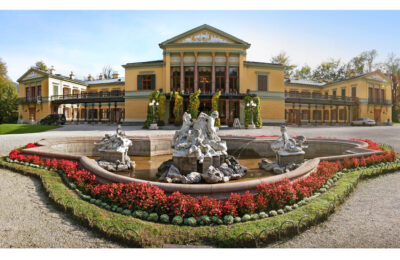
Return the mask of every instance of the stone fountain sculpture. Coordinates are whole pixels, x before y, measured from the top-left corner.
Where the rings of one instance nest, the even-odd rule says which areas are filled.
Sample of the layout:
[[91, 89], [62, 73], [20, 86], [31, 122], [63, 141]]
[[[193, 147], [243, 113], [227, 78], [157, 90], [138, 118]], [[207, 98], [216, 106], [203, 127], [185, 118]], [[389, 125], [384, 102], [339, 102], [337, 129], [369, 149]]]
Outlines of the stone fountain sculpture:
[[210, 116], [202, 112], [192, 123], [191, 119], [191, 115], [185, 112], [183, 116], [183, 123], [182, 128], [175, 133], [172, 146], [173, 150], [172, 159], [165, 162], [159, 167], [157, 175], [161, 181], [169, 182], [188, 183], [197, 183], [203, 180], [208, 183], [226, 182], [232, 179], [238, 179], [244, 176], [247, 172], [247, 168], [240, 165], [238, 161], [232, 156], [228, 156], [226, 142], [221, 140], [217, 133], [217, 128], [214, 126], [216, 118], [219, 116], [218, 111], [214, 111]]
[[306, 142], [306, 138], [303, 136], [299, 136], [295, 138], [290, 138], [287, 132], [287, 129], [285, 125], [281, 125], [281, 136], [271, 145], [271, 149], [275, 152], [276, 158], [276, 162], [271, 162], [264, 158], [262, 160], [259, 164], [260, 168], [268, 171], [272, 171], [276, 174], [281, 174], [288, 171], [296, 169], [300, 164], [304, 162], [305, 153], [302, 148], [308, 148], [303, 144]]
[[98, 165], [107, 170], [115, 172], [120, 171], [133, 170], [135, 167], [135, 162], [130, 160], [128, 153], [129, 148], [132, 146], [132, 141], [126, 137], [125, 132], [121, 131], [121, 127], [119, 124], [117, 128], [115, 134], [113, 135], [106, 134], [104, 138], [99, 142], [95, 143], [95, 144], [100, 155], [100, 157], [97, 161]]

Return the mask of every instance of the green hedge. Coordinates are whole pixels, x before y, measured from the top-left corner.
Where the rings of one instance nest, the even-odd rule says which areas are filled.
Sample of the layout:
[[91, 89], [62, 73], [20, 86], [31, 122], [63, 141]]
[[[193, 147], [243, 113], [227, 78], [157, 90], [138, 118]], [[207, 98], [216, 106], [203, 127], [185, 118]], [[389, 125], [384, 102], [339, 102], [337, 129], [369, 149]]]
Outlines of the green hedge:
[[[135, 218], [126, 215], [134, 212], [124, 212], [121, 208], [107, 209], [107, 205], [103, 205], [101, 201], [92, 201], [88, 196], [83, 194], [72, 186], [56, 172], [7, 162], [3, 157], [0, 161], [0, 167], [7, 168], [25, 174], [39, 177], [45, 190], [48, 194], [50, 199], [60, 209], [67, 212], [80, 223], [99, 232], [109, 238], [132, 246], [149, 247], [160, 247], [164, 244], [176, 244], [211, 245], [219, 247], [261, 247], [280, 238], [292, 236], [303, 230], [324, 220], [340, 205], [356, 186], [359, 180], [381, 175], [388, 172], [392, 172], [400, 168], [399, 160], [393, 163], [382, 163], [371, 167], [339, 172], [333, 177], [326, 192], [315, 194], [311, 197], [299, 202], [297, 206], [293, 205], [289, 208], [281, 209], [281, 214], [270, 212], [267, 218], [265, 212], [232, 219], [228, 217], [224, 220], [202, 217], [196, 220], [180, 218], [176, 215], [172, 220], [167, 216], [157, 216], [142, 212], [135, 212]], [[179, 225], [164, 224], [149, 222], [156, 219], [163, 223], [171, 221]], [[225, 221], [225, 225], [212, 226], [220, 223]], [[189, 226], [179, 226], [185, 223]], [[70, 188], [63, 184], [63, 180]], [[202, 224], [207, 226], [197, 226]]]

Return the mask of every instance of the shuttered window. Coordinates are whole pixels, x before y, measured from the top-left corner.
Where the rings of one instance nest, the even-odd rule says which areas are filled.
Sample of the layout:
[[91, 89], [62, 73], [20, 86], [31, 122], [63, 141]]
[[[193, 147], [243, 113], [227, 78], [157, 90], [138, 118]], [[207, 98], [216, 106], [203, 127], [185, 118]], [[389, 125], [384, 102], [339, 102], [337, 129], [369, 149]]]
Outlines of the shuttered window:
[[266, 75], [258, 75], [258, 90], [261, 91], [268, 91], [268, 76]]
[[147, 75], [138, 75], [137, 82], [138, 90], [154, 90], [156, 89], [155, 82], [155, 74], [151, 74]]

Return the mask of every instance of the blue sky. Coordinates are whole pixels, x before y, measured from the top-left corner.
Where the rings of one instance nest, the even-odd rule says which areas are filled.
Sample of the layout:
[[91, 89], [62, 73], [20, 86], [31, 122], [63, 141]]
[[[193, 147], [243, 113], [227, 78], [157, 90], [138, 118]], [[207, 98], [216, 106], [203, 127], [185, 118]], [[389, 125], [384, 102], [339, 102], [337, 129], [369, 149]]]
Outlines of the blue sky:
[[400, 11], [394, 11], [7, 11], [0, 11], [0, 31], [4, 37], [0, 42], [0, 57], [7, 63], [10, 77], [14, 81], [39, 59], [49, 65], [53, 65], [58, 73], [69, 74], [72, 70], [80, 79], [88, 74], [98, 75], [104, 65], [111, 65], [113, 69], [123, 73], [121, 65], [130, 62], [153, 60], [162, 58], [162, 51], [157, 44], [163, 41], [205, 23], [220, 29], [252, 44], [247, 55], [247, 60], [268, 62], [272, 56], [282, 51], [286, 51], [293, 63], [300, 65], [308, 64], [314, 66], [330, 57], [341, 58], [346, 61], [365, 50], [376, 49], [379, 55], [378, 60], [383, 61], [391, 51], [400, 56]]

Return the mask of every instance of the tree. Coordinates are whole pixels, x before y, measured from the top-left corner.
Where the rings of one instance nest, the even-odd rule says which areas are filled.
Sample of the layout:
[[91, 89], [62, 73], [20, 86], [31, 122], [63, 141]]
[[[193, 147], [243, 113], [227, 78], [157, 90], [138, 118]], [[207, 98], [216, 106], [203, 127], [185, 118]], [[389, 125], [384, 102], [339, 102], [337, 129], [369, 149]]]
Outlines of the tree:
[[346, 74], [346, 70], [345, 65], [343, 65], [340, 59], [336, 60], [332, 58], [326, 62], [322, 62], [312, 73], [312, 78], [313, 80], [317, 80], [322, 79], [326, 81], [331, 80], [337, 80], [345, 78]]
[[373, 50], [367, 51], [362, 52], [360, 56], [362, 56], [365, 60], [366, 65], [367, 67], [367, 71], [365, 72], [371, 72], [374, 66], [374, 61], [378, 55], [377, 51], [375, 49], [371, 49]]
[[376, 50], [374, 49], [372, 50], [363, 52], [357, 56], [351, 59], [347, 65], [346, 66], [346, 76], [350, 76], [350, 73], [361, 74], [371, 72], [376, 65], [375, 63], [374, 65], [374, 61], [378, 55]]
[[310, 79], [311, 77], [311, 67], [306, 64], [307, 65], [302, 66], [301, 68], [296, 70], [295, 75], [296, 76], [297, 76], [301, 79]]
[[297, 66], [298, 65], [291, 64], [289, 56], [287, 56], [286, 52], [282, 51], [277, 55], [272, 57], [271, 60], [272, 63], [278, 63], [283, 65], [285, 70], [285, 74], [293, 75], [293, 71]]
[[36, 62], [34, 67], [42, 71], [46, 71], [47, 72], [48, 70], [47, 65], [42, 61], [38, 61]]
[[390, 77], [392, 84], [391, 88], [392, 92], [392, 101], [394, 108], [397, 108], [397, 101], [399, 85], [400, 67], [400, 58], [396, 57], [395, 53], [390, 53], [387, 58], [383, 65], [386, 74]]
[[102, 73], [104, 77], [104, 79], [111, 79], [112, 77], [113, 70], [111, 66], [109, 65], [107, 65], [103, 67], [102, 72]]
[[12, 123], [16, 121], [17, 117], [18, 101], [18, 97], [15, 85], [9, 78], [7, 75], [7, 68], [5, 64], [0, 57], [0, 123]]

